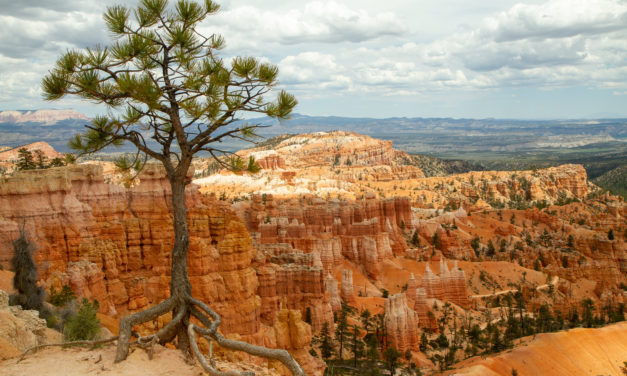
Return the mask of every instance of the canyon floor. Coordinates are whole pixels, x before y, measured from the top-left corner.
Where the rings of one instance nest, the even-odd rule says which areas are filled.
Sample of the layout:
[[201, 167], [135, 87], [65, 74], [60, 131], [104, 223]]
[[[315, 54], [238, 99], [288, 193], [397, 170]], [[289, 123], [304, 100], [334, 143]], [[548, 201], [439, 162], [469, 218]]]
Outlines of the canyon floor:
[[[444, 375], [493, 376], [509, 376], [514, 369], [521, 376], [552, 375], [557, 376], [623, 375], [624, 362], [615, 359], [623, 359], [627, 353], [627, 323], [620, 323], [597, 329], [587, 329], [579, 328], [557, 333], [540, 334], [533, 338], [523, 338], [514, 349], [495, 356], [471, 358], [457, 364], [454, 370], [436, 374]], [[187, 363], [179, 351], [157, 346], [151, 361], [146, 351], [136, 349], [124, 363], [113, 363], [115, 349], [112, 345], [107, 347], [93, 350], [81, 349], [47, 349], [27, 356], [19, 363], [14, 359], [0, 363], [0, 375], [13, 376], [31, 375], [52, 376], [61, 376], [97, 375], [106, 376], [163, 375], [199, 376], [205, 374], [200, 367]], [[249, 367], [259, 375], [269, 375], [275, 373], [260, 367]]]

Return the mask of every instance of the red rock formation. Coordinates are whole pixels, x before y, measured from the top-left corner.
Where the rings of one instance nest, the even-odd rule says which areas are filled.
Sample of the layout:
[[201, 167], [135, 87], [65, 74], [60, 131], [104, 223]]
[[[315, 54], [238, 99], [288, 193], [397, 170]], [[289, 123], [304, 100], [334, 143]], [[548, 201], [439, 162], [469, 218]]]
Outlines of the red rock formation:
[[272, 153], [268, 152], [264, 153], [259, 151], [258, 155], [252, 155], [261, 168], [268, 170], [285, 169], [285, 161], [282, 156], [276, 153]]
[[311, 375], [321, 374], [326, 365], [320, 360], [313, 357], [307, 350], [312, 338], [312, 329], [308, 324], [302, 321], [301, 311], [297, 310], [289, 310], [283, 307], [276, 313], [276, 317], [273, 327], [276, 344], [271, 347], [285, 349], [290, 352], [303, 368], [306, 374]]
[[458, 267], [457, 259], [455, 261], [452, 269], [450, 272], [450, 287], [446, 288], [447, 294], [447, 298], [452, 302], [463, 308], [468, 308], [470, 303], [468, 298], [467, 285], [465, 273], [462, 269]]
[[265, 203], [261, 196], [254, 195], [252, 200], [238, 203], [236, 209], [258, 244], [270, 244], [287, 243], [306, 253], [318, 253], [325, 272], [331, 272], [340, 265], [343, 257], [348, 259], [359, 265], [368, 277], [378, 281], [380, 274], [382, 261], [394, 254], [404, 254], [407, 247], [400, 228], [399, 220], [408, 224], [411, 222], [411, 212], [408, 200], [403, 198], [384, 200], [377, 200], [370, 196], [365, 200], [357, 201], [346, 201], [332, 200], [328, 203], [317, 198], [275, 200], [272, 195], [265, 195]]
[[[46, 285], [68, 283], [82, 296], [98, 299], [103, 313], [120, 315], [130, 310], [139, 310], [164, 299], [168, 295], [171, 249], [173, 244], [172, 231], [172, 219], [169, 208], [169, 185], [161, 169], [147, 165], [141, 176], [141, 185], [128, 189], [105, 183], [99, 165], [79, 165], [42, 171], [26, 171], [18, 173], [0, 185], [0, 222], [7, 224], [0, 229], [0, 239], [15, 238], [18, 225], [24, 224], [37, 249], [34, 256], [39, 266], [39, 274]], [[255, 252], [244, 225], [225, 204], [198, 194], [192, 185], [187, 191], [188, 215], [190, 231], [189, 273], [194, 295], [212, 305], [223, 317], [221, 329], [224, 333], [236, 332], [245, 336], [250, 336], [260, 331], [259, 301], [256, 295], [258, 280], [251, 263]], [[0, 247], [0, 263], [7, 268], [12, 253], [10, 242], [1, 242]]]
[[326, 293], [324, 276], [321, 262], [317, 254], [305, 254], [295, 250], [287, 245], [282, 245], [261, 245], [259, 250], [261, 254], [265, 255], [266, 260], [256, 265], [257, 274], [259, 279], [259, 286], [258, 293], [261, 298], [261, 316], [262, 322], [271, 325], [275, 316], [279, 309], [279, 303], [283, 302], [288, 309], [297, 309], [310, 318], [312, 326], [317, 332], [325, 322], [333, 323], [332, 307], [330, 302], [331, 296]]
[[341, 309], [341, 299], [339, 295], [338, 288], [338, 283], [336, 279], [329, 273], [325, 280], [325, 287], [330, 296], [330, 303], [333, 311], [336, 312]]
[[388, 336], [389, 345], [394, 347], [403, 352], [408, 349], [413, 350], [418, 350], [419, 345], [418, 324], [418, 315], [408, 306], [405, 294], [399, 293], [388, 298], [385, 302], [385, 323]]
[[42, 152], [45, 157], [51, 159], [57, 157], [63, 158], [63, 155], [59, 153], [51, 146], [45, 142], [36, 142], [33, 143], [14, 148], [1, 152], [0, 153], [0, 162], [8, 161], [9, 162], [13, 162], [19, 160], [19, 156], [18, 149], [24, 148], [32, 152], [38, 150]]
[[349, 305], [354, 306], [356, 302], [354, 291], [353, 278], [353, 274], [351, 270], [342, 270], [342, 275], [341, 282], [340, 286], [341, 298], [344, 301]]
[[418, 283], [415, 278], [413, 273], [412, 272], [410, 278], [407, 283], [407, 287], [405, 291], [408, 306], [413, 307], [415, 303], [416, 293], [418, 287]]
[[469, 303], [468, 299], [465, 274], [457, 265], [457, 260], [454, 264], [453, 270], [449, 271], [447, 264], [443, 259], [440, 259], [440, 272], [439, 276], [434, 274], [428, 263], [425, 272], [422, 278], [422, 284], [427, 298], [434, 298], [443, 301], [449, 301], [463, 307], [467, 307]]
[[427, 297], [442, 300], [444, 300], [444, 292], [441, 280], [439, 276], [435, 275], [428, 264], [427, 264], [425, 272], [422, 278], [422, 285], [426, 291]]
[[428, 313], [430, 309], [427, 302], [427, 294], [425, 288], [417, 288], [415, 292], [414, 306], [413, 308], [417, 315], [419, 321], [419, 326], [429, 328], [434, 330], [437, 329], [437, 323], [434, 315], [430, 317]]

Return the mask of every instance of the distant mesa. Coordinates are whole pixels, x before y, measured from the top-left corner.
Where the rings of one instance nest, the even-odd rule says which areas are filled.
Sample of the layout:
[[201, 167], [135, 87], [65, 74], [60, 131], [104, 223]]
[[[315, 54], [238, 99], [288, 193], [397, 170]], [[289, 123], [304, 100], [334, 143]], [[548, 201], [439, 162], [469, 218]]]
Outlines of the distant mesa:
[[71, 119], [78, 119], [87, 120], [87, 117], [83, 114], [71, 109], [67, 110], [47, 109], [43, 110], [28, 110], [24, 111], [20, 110], [9, 110], [0, 112], [0, 123], [24, 123], [31, 122], [53, 124], [59, 121]]
[[0, 162], [16, 162], [19, 158], [19, 151], [22, 147], [32, 152], [39, 150], [44, 153], [42, 154], [49, 159], [52, 159], [58, 157], [62, 159], [63, 155], [59, 153], [51, 146], [45, 142], [36, 142], [24, 145], [13, 148], [4, 147], [0, 146]]

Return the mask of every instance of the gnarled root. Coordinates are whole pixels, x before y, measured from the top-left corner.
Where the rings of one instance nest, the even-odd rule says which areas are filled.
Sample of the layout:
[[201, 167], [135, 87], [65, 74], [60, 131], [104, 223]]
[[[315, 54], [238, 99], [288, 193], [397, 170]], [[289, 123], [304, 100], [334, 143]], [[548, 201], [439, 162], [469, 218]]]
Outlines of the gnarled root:
[[[152, 320], [170, 311], [176, 311], [173, 319], [160, 330], [156, 334], [138, 338], [137, 343], [143, 347], [150, 347], [150, 355], [152, 359], [152, 348], [156, 342], [163, 344], [171, 341], [178, 336], [178, 347], [184, 351], [191, 350], [192, 355], [196, 357], [205, 371], [214, 376], [252, 376], [255, 372], [237, 371], [222, 372], [216, 369], [212, 359], [207, 360], [205, 356], [200, 352], [196, 340], [197, 333], [209, 341], [211, 346], [213, 340], [220, 346], [232, 350], [242, 351], [251, 355], [278, 360], [288, 368], [294, 376], [305, 376], [303, 369], [295, 360], [288, 351], [281, 349], [272, 349], [226, 338], [217, 331], [221, 321], [220, 316], [205, 303], [188, 295], [185, 299], [177, 299], [171, 298], [147, 310], [123, 317], [120, 322], [120, 333], [115, 362], [123, 361], [128, 353], [133, 326]], [[189, 322], [190, 315], [198, 319], [205, 327], [199, 326]]]
[[119, 338], [115, 361], [117, 363], [126, 359], [129, 350], [132, 327], [136, 325], [150, 321], [168, 312], [174, 308], [176, 302], [171, 296], [170, 298], [146, 310], [122, 317], [119, 326]]

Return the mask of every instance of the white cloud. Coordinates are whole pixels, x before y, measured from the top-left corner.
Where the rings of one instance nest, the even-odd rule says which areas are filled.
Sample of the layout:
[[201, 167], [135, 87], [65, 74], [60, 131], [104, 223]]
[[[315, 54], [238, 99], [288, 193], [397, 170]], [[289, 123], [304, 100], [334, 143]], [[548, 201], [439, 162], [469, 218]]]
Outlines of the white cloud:
[[550, 1], [543, 4], [517, 4], [507, 11], [501, 13], [495, 17], [490, 17], [485, 20], [481, 32], [488, 39], [492, 39], [497, 42], [503, 42], [536, 38], [540, 39], [555, 38], [565, 38], [580, 35], [592, 35], [625, 29], [627, 18], [627, 8], [625, 2], [610, 0], [560, 0], [558, 1]]
[[212, 24], [219, 25], [224, 33], [239, 39], [252, 40], [289, 45], [309, 43], [333, 43], [350, 42], [357, 43], [375, 39], [385, 36], [399, 36], [408, 30], [395, 15], [389, 12], [378, 13], [373, 15], [362, 9], [353, 9], [334, 1], [314, 1], [306, 3], [302, 9], [292, 9], [284, 11], [272, 10], [265, 10], [252, 6], [240, 6], [225, 11], [212, 20]]
[[[445, 102], [454, 93], [475, 97], [476, 92], [512, 88], [552, 89], [573, 87], [610, 90], [606, 96], [627, 91], [627, 0], [502, 0], [479, 5], [463, 0], [423, 0], [420, 5], [408, 0], [391, 0], [386, 3], [373, 0], [297, 0], [291, 1], [223, 0], [223, 11], [207, 20], [202, 30], [205, 34], [220, 32], [226, 37], [227, 47], [223, 54], [227, 60], [234, 55], [260, 56], [279, 65], [281, 86], [295, 93], [304, 105], [307, 98], [337, 97], [337, 107], [342, 109], [342, 100], [361, 98], [374, 101], [387, 96], [404, 96], [410, 100], [418, 97], [428, 100], [439, 96]], [[0, 99], [4, 108], [29, 105], [44, 107], [39, 91], [40, 78], [52, 67], [57, 56], [66, 49], [111, 42], [101, 19], [105, 6], [120, 0], [54, 2], [42, 0], [26, 0], [18, 2], [0, 1]], [[138, 0], [123, 0], [128, 5], [134, 5]], [[53, 105], [60, 106], [69, 103], [64, 100]]]

